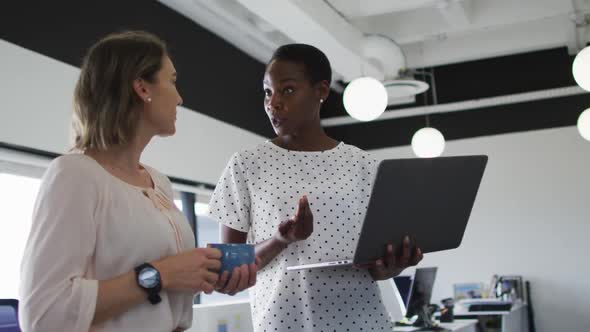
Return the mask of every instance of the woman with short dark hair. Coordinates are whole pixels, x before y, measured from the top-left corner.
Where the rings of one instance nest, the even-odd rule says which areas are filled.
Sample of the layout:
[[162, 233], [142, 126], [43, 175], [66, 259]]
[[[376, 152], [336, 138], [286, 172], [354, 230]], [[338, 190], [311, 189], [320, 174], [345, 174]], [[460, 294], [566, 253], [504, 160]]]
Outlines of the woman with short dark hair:
[[[251, 289], [253, 323], [255, 331], [391, 331], [393, 326], [382, 302], [376, 281], [387, 279], [397, 275], [408, 266], [417, 264], [422, 258], [420, 250], [411, 253], [407, 238], [402, 248], [394, 248], [390, 245], [384, 248], [384, 257], [367, 267], [348, 267], [286, 271], [287, 266], [348, 259], [352, 257], [367, 208], [373, 180], [378, 164], [367, 152], [329, 137], [323, 130], [320, 120], [321, 108], [330, 91], [331, 73], [330, 64], [323, 52], [313, 46], [302, 44], [290, 44], [278, 48], [267, 65], [263, 81], [265, 111], [277, 136], [253, 148], [241, 151], [233, 155], [219, 181], [210, 203], [210, 211], [213, 217], [222, 224], [222, 238], [224, 242], [235, 243], [249, 242], [256, 244], [256, 255], [260, 260], [256, 286]], [[245, 269], [229, 277], [225, 273], [221, 275], [218, 284], [218, 291], [233, 294], [244, 289], [250, 275]]]

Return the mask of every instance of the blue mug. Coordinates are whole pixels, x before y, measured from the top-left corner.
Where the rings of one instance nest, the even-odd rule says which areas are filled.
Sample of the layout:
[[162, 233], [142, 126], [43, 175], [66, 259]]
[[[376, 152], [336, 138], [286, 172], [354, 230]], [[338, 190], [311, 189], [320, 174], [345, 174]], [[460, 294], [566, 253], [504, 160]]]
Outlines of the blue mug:
[[222, 265], [221, 267], [220, 274], [224, 272], [224, 271], [228, 271], [230, 276], [235, 267], [238, 267], [244, 264], [251, 264], [255, 262], [255, 254], [254, 245], [250, 244], [246, 244], [240, 243], [241, 244], [231, 243], [215, 243], [213, 244], [208, 244], [208, 248], [209, 247], [215, 248], [221, 251], [222, 255], [220, 260]]

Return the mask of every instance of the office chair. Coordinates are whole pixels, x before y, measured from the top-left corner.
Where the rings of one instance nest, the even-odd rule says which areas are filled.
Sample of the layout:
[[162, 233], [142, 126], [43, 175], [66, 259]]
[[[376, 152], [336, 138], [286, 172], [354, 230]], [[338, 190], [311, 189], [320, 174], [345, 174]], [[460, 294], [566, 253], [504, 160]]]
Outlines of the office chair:
[[21, 332], [18, 322], [18, 300], [12, 299], [0, 299], [0, 332]]

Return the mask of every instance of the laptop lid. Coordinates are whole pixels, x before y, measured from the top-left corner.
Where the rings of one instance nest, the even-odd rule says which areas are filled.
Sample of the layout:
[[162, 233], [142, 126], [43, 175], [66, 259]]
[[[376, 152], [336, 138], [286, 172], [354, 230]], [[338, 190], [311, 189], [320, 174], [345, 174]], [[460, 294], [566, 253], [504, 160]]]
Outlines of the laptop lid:
[[382, 160], [378, 168], [367, 211], [353, 260], [355, 264], [364, 264], [373, 262], [383, 256], [386, 243], [393, 243], [395, 249], [400, 246], [405, 235], [410, 236], [421, 249], [425, 253], [457, 248], [461, 243], [481, 181], [488, 158], [483, 155], [468, 156]]

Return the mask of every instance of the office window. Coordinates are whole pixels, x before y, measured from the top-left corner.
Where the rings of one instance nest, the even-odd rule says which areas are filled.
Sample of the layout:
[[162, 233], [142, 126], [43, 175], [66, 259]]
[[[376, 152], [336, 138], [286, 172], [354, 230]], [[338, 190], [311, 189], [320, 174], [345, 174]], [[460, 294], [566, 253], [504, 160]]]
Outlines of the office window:
[[20, 265], [24, 249], [29, 233], [31, 225], [31, 219], [35, 201], [37, 196], [41, 179], [7, 173], [0, 171], [0, 262], [2, 262], [2, 282], [0, 282], [0, 298], [11, 298], [18, 299], [18, 291], [20, 279]]

